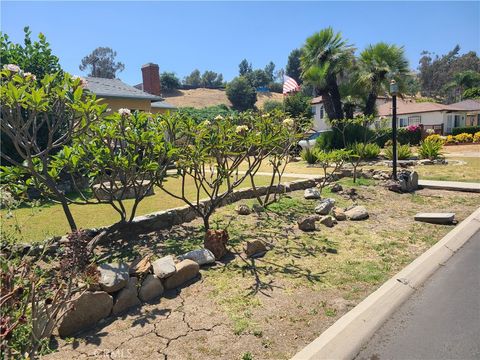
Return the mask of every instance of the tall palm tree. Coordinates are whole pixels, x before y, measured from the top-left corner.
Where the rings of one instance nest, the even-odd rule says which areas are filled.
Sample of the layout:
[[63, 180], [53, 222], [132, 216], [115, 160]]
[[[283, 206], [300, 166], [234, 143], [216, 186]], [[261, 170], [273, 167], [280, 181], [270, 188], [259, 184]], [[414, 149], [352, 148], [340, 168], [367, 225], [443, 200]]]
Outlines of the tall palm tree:
[[340, 93], [337, 81], [337, 77], [346, 69], [347, 69], [353, 58], [354, 49], [342, 38], [341, 33], [335, 33], [331, 27], [329, 27], [314, 34], [307, 39], [302, 50], [301, 62], [302, 70], [302, 77], [304, 81], [314, 86], [316, 95], [322, 96], [326, 112], [330, 119], [342, 119], [344, 115]]
[[408, 61], [405, 56], [403, 47], [399, 47], [395, 45], [382, 42], [373, 45], [369, 45], [360, 55], [359, 62], [360, 71], [359, 69], [358, 80], [361, 85], [368, 89], [368, 95], [366, 101], [364, 115], [373, 115], [375, 111], [375, 105], [378, 95], [388, 92], [389, 84], [391, 79], [395, 79], [399, 86], [400, 93], [404, 90], [405, 84], [405, 80], [408, 75], [409, 67]]

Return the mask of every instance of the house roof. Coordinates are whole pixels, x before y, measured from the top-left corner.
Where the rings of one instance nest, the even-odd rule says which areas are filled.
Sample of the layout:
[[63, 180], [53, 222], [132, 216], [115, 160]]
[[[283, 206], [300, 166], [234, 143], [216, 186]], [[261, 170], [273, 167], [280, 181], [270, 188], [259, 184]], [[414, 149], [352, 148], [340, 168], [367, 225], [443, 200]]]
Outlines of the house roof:
[[171, 109], [175, 109], [177, 108], [173, 105], [164, 101], [159, 101], [155, 102], [152, 102], [151, 105], [152, 108], [156, 108]]
[[[463, 111], [467, 110], [459, 106], [454, 105], [456, 104], [447, 105], [429, 102], [423, 102], [419, 103], [408, 101], [397, 101], [397, 114], [402, 115], [416, 113], [430, 112], [445, 111]], [[378, 106], [378, 116], [392, 116], [392, 102], [387, 102], [389, 103], [382, 104]]]
[[311, 104], [317, 104], [322, 102], [323, 101], [322, 96], [317, 96], [319, 97], [316, 97], [311, 100]]
[[110, 79], [94, 77], [86, 77], [87, 84], [86, 88], [93, 93], [100, 97], [117, 98], [145, 99], [153, 101], [160, 101], [163, 99], [158, 96], [152, 95], [127, 84], [118, 79]]
[[450, 105], [453, 106], [462, 108], [467, 111], [480, 111], [480, 100], [469, 99], [463, 101], [452, 104]]

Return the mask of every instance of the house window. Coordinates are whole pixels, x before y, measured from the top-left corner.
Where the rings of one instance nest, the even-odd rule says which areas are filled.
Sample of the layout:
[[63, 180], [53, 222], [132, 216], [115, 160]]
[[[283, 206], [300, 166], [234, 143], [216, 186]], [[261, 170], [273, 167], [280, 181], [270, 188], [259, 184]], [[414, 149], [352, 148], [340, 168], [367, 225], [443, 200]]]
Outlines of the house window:
[[324, 107], [322, 106], [320, 106], [320, 119], [323, 119], [324, 117]]
[[417, 125], [421, 124], [421, 116], [412, 116], [408, 117], [408, 125]]
[[311, 109], [312, 114], [315, 115], [316, 113], [316, 106], [312, 106]]
[[399, 118], [399, 125], [400, 127], [404, 127], [408, 126], [408, 119], [406, 118]]
[[464, 119], [462, 115], [454, 115], [454, 127], [459, 127], [464, 126], [464, 122], [463, 121]]

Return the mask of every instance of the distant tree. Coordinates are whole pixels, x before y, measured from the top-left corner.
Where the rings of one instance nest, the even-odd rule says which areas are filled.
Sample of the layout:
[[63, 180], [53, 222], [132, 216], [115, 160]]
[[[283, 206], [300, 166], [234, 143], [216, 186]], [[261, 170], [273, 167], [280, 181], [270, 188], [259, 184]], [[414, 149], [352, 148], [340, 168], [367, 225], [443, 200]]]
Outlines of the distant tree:
[[200, 71], [197, 68], [190, 73], [190, 75], [186, 76], [183, 82], [186, 85], [198, 87], [202, 85], [201, 84], [202, 80]]
[[405, 94], [410, 96], [414, 96], [418, 94], [421, 90], [421, 86], [418, 74], [414, 73], [411, 73], [405, 77]]
[[480, 99], [480, 87], [473, 87], [468, 89], [463, 92], [462, 97], [464, 99]]
[[274, 82], [275, 78], [274, 72], [275, 68], [275, 64], [271, 61], [265, 66], [264, 71], [268, 78], [269, 83], [270, 82]]
[[276, 110], [284, 111], [283, 110], [283, 103], [279, 101], [275, 100], [268, 100], [264, 102], [263, 107], [263, 111], [266, 112], [270, 112]]
[[447, 54], [440, 56], [434, 54], [426, 51], [422, 52], [422, 56], [419, 62], [419, 75], [421, 86], [421, 92], [423, 96], [434, 97], [440, 97], [444, 98], [446, 102], [453, 102], [459, 98], [462, 91], [461, 87], [457, 86], [451, 87], [447, 85], [453, 82], [456, 74], [469, 70], [475, 72], [480, 72], [480, 59], [474, 50], [459, 56], [460, 48], [458, 45]]
[[79, 69], [82, 71], [89, 69], [89, 73], [88, 76], [112, 79], [116, 77], [116, 73], [123, 71], [125, 67], [123, 63], [115, 61], [117, 54], [114, 50], [108, 47], [98, 47], [90, 54], [84, 57], [81, 62]]
[[302, 92], [299, 92], [286, 96], [284, 100], [284, 112], [295, 118], [304, 118], [308, 119], [312, 117], [311, 102], [312, 98], [301, 93]]
[[245, 76], [245, 77], [251, 84], [254, 88], [262, 87], [266, 87], [270, 82], [269, 76], [264, 70], [260, 69], [255, 69], [255, 70], [248, 72]]
[[223, 75], [215, 72], [207, 70], [203, 74], [201, 80], [201, 85], [204, 87], [220, 87], [223, 83]]
[[[461, 94], [460, 98], [464, 98], [463, 94], [468, 90], [474, 88], [480, 88], [480, 73], [472, 70], [467, 70], [465, 71], [459, 72], [454, 75], [453, 80], [449, 83], [445, 85], [445, 90], [447, 91], [451, 89], [455, 90], [455, 94]], [[460, 100], [458, 97], [454, 100]], [[470, 94], [467, 91], [467, 96]]]
[[248, 60], [247, 59], [243, 59], [239, 65], [239, 75], [242, 76], [246, 75], [247, 73], [252, 72], [252, 64], [248, 62]]
[[242, 76], [240, 76], [235, 78], [227, 85], [226, 90], [226, 94], [235, 109], [240, 111], [244, 111], [249, 109], [253, 109], [257, 100], [257, 97], [255, 89], [252, 85], [249, 80]]
[[160, 76], [160, 81], [162, 90], [166, 92], [170, 92], [175, 90], [179, 88], [181, 84], [180, 85], [180, 80], [176, 75], [174, 72], [162, 72]]
[[300, 59], [302, 53], [300, 49], [295, 49], [293, 50], [292, 50], [288, 57], [288, 59], [285, 71], [286, 75], [296, 80], [298, 84], [302, 84], [301, 72], [302, 74], [301, 63]]

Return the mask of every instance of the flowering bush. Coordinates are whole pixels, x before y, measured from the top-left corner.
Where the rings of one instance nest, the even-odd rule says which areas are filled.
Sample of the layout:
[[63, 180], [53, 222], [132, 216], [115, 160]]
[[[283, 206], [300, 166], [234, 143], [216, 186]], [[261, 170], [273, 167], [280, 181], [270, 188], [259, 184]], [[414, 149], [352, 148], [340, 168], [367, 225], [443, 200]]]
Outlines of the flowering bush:
[[409, 132], [414, 132], [419, 131], [420, 128], [419, 125], [410, 125], [406, 127], [406, 130]]
[[480, 131], [478, 133], [477, 131], [474, 135], [473, 140], [474, 143], [480, 143]]
[[473, 135], [471, 134], [466, 133], [462, 133], [462, 134], [455, 135], [455, 139], [457, 143], [468, 143], [473, 142]]
[[448, 135], [446, 138], [445, 143], [450, 144], [456, 144], [457, 142], [454, 136], [452, 135]]
[[437, 134], [434, 134], [427, 136], [424, 141], [432, 141], [441, 142], [443, 144], [445, 141], [445, 139], [441, 136]]
[[430, 135], [435, 134], [435, 130], [433, 129], [426, 129], [426, 131], [425, 131], [427, 135]]

